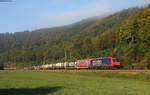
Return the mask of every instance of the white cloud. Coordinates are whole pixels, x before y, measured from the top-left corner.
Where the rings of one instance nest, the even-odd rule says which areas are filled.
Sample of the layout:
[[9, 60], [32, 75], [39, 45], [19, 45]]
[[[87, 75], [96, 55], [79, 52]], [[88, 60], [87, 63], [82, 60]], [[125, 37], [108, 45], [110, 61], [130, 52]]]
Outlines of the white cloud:
[[[36, 25], [33, 25], [32, 29], [42, 28], [45, 27], [49, 27], [60, 26], [74, 23], [75, 22], [79, 21], [86, 18], [96, 16], [102, 16], [110, 14], [114, 12], [113, 7], [115, 7], [111, 5], [109, 1], [110, 0], [95, 0], [94, 2], [89, 4], [89, 5], [84, 6], [81, 8], [73, 10], [60, 12], [61, 13], [53, 13], [55, 14], [48, 13], [44, 14], [37, 22]], [[50, 3], [54, 3], [57, 4], [58, 2], [62, 4], [62, 3], [66, 4], [64, 2], [68, 1], [69, 0], [59, 0], [61, 1], [55, 0], [51, 0], [52, 2]], [[140, 2], [142, 6], [144, 4], [145, 5], [149, 3], [150, 3], [150, 0], [137, 0], [139, 2]], [[69, 1], [71, 2], [70, 0]]]
[[75, 22], [79, 21], [83, 19], [95, 16], [103, 16], [109, 14], [113, 13], [112, 12], [111, 7], [110, 9], [110, 5], [101, 5], [101, 0], [95, 0], [94, 2], [89, 4], [89, 5], [84, 6], [81, 8], [76, 9], [68, 11], [64, 11], [59, 13], [51, 14], [52, 13], [47, 13], [43, 16], [40, 19], [32, 28], [33, 29], [45, 27], [49, 27], [60, 26], [74, 23]]
[[52, 15], [54, 14], [47, 14], [45, 17], [44, 16], [38, 24], [37, 27], [42, 27], [57, 26], [64, 25], [73, 23], [77, 21], [79, 21], [86, 18], [96, 16], [103, 16], [111, 13], [112, 12], [106, 9], [98, 8], [90, 8], [92, 9], [87, 9], [79, 10], [69, 11], [61, 13], [56, 14]]
[[137, 0], [140, 2], [145, 5], [149, 4], [150, 2], [150, 0]]

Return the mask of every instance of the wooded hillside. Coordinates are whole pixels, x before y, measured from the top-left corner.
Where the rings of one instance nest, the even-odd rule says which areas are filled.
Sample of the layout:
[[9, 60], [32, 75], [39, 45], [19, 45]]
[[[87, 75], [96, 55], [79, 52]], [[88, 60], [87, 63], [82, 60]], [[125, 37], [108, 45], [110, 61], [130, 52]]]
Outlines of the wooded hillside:
[[5, 64], [5, 66], [10, 67], [20, 67], [52, 63], [56, 62], [65, 61], [65, 52], [67, 56], [67, 61], [74, 61], [80, 59], [97, 57], [112, 56], [117, 56], [121, 57], [124, 68], [150, 68], [150, 61], [149, 63], [150, 54], [150, 8], [129, 8], [131, 9], [124, 10], [104, 18], [93, 18], [87, 19], [77, 23], [71, 25], [60, 27], [41, 29], [33, 31], [29, 31], [19, 32], [12, 34], [8, 33], [4, 34], [0, 34], [0, 62]]

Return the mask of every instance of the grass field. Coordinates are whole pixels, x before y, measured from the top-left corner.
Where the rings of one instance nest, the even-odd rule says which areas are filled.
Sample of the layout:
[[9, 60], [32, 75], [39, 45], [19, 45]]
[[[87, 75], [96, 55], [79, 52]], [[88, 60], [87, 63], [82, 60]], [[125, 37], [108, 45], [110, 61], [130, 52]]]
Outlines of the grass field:
[[150, 95], [150, 79], [149, 75], [141, 74], [125, 74], [113, 73], [93, 72], [89, 73], [85, 72], [68, 73], [62, 72], [51, 72], [31, 71], [0, 71], [0, 95]]

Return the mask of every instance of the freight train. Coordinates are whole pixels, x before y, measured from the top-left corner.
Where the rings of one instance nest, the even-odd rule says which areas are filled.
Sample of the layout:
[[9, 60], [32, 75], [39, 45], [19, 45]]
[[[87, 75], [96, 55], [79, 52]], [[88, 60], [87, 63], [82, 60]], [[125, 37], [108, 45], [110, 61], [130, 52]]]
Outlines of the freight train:
[[121, 63], [117, 60], [118, 58], [110, 56], [111, 57], [96, 58], [88, 59], [78, 60], [75, 62], [62, 62], [54, 64], [47, 64], [39, 66], [35, 66], [23, 68], [26, 70], [30, 69], [33, 70], [44, 70], [59, 69], [111, 69], [116, 68], [114, 69], [118, 68], [117, 69], [121, 67]]

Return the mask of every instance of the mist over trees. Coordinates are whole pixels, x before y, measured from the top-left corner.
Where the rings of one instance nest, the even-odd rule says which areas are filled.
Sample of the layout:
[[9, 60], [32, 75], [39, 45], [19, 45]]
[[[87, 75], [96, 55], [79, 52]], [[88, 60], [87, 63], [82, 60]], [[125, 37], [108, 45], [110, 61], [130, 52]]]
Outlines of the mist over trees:
[[44, 64], [48, 64], [58, 62], [65, 62], [65, 52], [67, 55], [67, 61], [75, 61], [79, 59], [91, 58], [95, 57], [118, 56], [122, 59], [121, 61], [125, 68], [140, 68], [145, 69], [150, 68], [150, 40], [150, 8], [140, 8], [136, 7], [121, 11], [112, 15], [108, 16], [104, 18], [98, 18], [88, 19], [71, 25], [60, 27], [41, 29], [33, 31], [29, 31], [19, 32], [13, 34], [9, 33], [4, 34], [0, 34], [0, 63], [4, 63], [5, 67], [17, 67], [19, 68], [29, 66]]
[[148, 4], [148, 8], [150, 8], [150, 4]]

